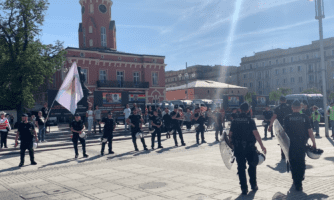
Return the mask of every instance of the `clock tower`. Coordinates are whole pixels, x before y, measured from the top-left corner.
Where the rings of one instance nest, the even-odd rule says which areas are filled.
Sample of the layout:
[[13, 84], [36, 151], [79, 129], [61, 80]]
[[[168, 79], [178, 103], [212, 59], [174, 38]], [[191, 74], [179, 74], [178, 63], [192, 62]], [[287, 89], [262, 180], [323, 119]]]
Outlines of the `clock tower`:
[[84, 49], [106, 49], [117, 50], [116, 41], [116, 28], [115, 21], [111, 19], [111, 7], [113, 3], [111, 0], [80, 0], [79, 2], [81, 6], [82, 19], [82, 23], [79, 24], [79, 48]]

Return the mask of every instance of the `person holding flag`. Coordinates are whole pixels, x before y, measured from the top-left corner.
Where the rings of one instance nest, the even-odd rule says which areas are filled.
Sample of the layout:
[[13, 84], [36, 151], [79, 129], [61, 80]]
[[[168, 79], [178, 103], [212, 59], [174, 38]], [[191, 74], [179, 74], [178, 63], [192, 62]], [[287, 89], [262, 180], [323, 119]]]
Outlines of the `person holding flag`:
[[74, 146], [75, 154], [75, 158], [77, 159], [79, 154], [78, 151], [78, 140], [79, 140], [82, 146], [83, 153], [83, 157], [86, 158], [88, 158], [88, 156], [86, 153], [86, 146], [85, 139], [81, 137], [80, 136], [85, 128], [83, 121], [82, 122], [81, 117], [78, 113], [76, 114], [75, 115], [75, 119], [71, 124], [71, 132], [73, 133], [72, 140]]

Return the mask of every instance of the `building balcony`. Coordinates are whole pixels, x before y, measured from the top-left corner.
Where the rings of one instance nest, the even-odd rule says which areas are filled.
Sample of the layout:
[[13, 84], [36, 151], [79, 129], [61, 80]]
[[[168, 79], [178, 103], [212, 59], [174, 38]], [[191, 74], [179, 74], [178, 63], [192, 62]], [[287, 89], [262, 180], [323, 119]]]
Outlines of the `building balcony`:
[[149, 88], [149, 82], [137, 82], [125, 81], [107, 80], [101, 80], [97, 81], [97, 87], [101, 87], [118, 88]]

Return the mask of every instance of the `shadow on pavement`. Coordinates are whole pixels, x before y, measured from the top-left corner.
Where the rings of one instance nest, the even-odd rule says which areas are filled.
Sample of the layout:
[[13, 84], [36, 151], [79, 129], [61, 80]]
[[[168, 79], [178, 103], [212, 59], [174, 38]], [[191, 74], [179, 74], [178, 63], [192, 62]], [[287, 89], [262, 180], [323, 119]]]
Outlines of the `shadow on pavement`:
[[308, 195], [302, 191], [296, 191], [294, 187], [294, 185], [292, 185], [290, 189], [287, 193], [287, 195], [284, 194], [280, 192], [275, 193], [273, 197], [272, 196], [272, 200], [295, 200], [297, 199], [306, 200], [325, 199], [326, 199], [330, 196], [328, 196], [324, 194], [317, 193]]
[[68, 163], [72, 161], [75, 161], [74, 157], [73, 159], [68, 159], [60, 161], [58, 161], [56, 162], [43, 165], [40, 167], [39, 166], [39, 170], [41, 168], [45, 168], [45, 167], [57, 165], [62, 164]]
[[329, 142], [334, 146], [334, 142], [330, 137], [326, 137]]
[[278, 171], [280, 173], [285, 173], [287, 170], [287, 165], [285, 161], [286, 160], [282, 160], [278, 163], [276, 163], [276, 167], [273, 167], [269, 165], [266, 166], [275, 171]]
[[334, 163], [334, 157], [325, 157], [324, 159], [329, 161], [333, 161]]
[[127, 152], [125, 153], [119, 154], [109, 157], [107, 157], [107, 160], [118, 158], [120, 158], [124, 156], [133, 155], [134, 153], [134, 151], [129, 151], [131, 152]]
[[219, 142], [215, 141], [216, 142], [208, 143], [208, 146], [213, 146], [219, 144]]
[[170, 147], [164, 148], [156, 151], [156, 153], [162, 153], [168, 151], [172, 149], [176, 148], [178, 147], [172, 146]]
[[255, 195], [257, 191], [251, 191], [247, 194], [249, 195], [244, 195], [240, 194], [235, 200], [253, 200], [255, 197]]
[[197, 144], [193, 144], [193, 145], [185, 147], [185, 149], [189, 149], [201, 146]]
[[143, 150], [139, 152], [134, 154], [133, 156], [137, 156], [145, 154], [150, 154], [151, 152], [151, 150], [146, 150], [148, 151]]
[[94, 156], [93, 156], [83, 160], [78, 160], [78, 163], [82, 163], [87, 161], [91, 161], [97, 159], [101, 157], [101, 155], [96, 155]]
[[[16, 167], [12, 167], [7, 169], [0, 170], [0, 174], [3, 172], [8, 172], [12, 171], [12, 172], [16, 170], [19, 170], [21, 168], [17, 166]], [[23, 168], [25, 166], [24, 164]]]

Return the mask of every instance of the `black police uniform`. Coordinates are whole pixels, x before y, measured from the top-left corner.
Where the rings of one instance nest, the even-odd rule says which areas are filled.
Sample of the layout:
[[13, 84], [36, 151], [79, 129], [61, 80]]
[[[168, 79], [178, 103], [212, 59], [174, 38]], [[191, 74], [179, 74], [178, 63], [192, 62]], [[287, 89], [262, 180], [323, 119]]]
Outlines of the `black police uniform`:
[[170, 136], [169, 132], [173, 131], [172, 130], [172, 128], [171, 123], [172, 119], [170, 115], [171, 114], [166, 113], [163, 117], [162, 120], [163, 118], [164, 129], [166, 132], [166, 137], [169, 138], [170, 138]]
[[292, 178], [294, 182], [296, 187], [302, 186], [302, 181], [304, 177], [306, 167], [305, 164], [306, 146], [308, 138], [309, 138], [308, 131], [311, 128], [308, 116], [307, 115], [294, 112], [284, 118], [283, 126], [285, 131], [290, 139], [289, 157], [289, 161], [292, 174]]
[[200, 125], [196, 128], [196, 141], [198, 145], [199, 143], [199, 133], [201, 133], [201, 137], [202, 143], [205, 143], [204, 136], [205, 127], [204, 129], [205, 118], [202, 115], [200, 116], [199, 117], [200, 113], [196, 113], [194, 116], [196, 119], [199, 116], [198, 120], [195, 122]]
[[[293, 112], [290, 105], [286, 104], [287, 103], [282, 103], [282, 104], [276, 107], [274, 111], [274, 115], [275, 114], [277, 115], [277, 119], [281, 125], [283, 125], [283, 121], [285, 117]], [[282, 150], [281, 151], [281, 158], [284, 159], [285, 159], [285, 156]]]
[[[136, 141], [137, 137], [136, 139], [136, 134], [139, 132], [141, 132], [140, 128], [141, 120], [141, 116], [139, 115], [135, 115], [133, 114], [129, 116], [129, 118], [131, 122], [131, 123], [135, 125], [135, 127], [131, 127], [131, 131], [132, 141], [134, 145], [135, 150], [138, 151], [138, 149]], [[148, 148], [147, 147], [145, 143], [145, 142], [144, 138], [141, 138], [141, 141], [143, 145], [144, 149]]]
[[25, 123], [24, 122], [20, 122], [20, 123], [18, 126], [18, 130], [21, 142], [20, 147], [20, 154], [21, 164], [24, 164], [25, 151], [28, 150], [29, 152], [30, 159], [31, 163], [34, 163], [34, 152], [33, 147], [34, 127], [33, 123], [29, 122]]
[[[157, 135], [158, 144], [158, 148], [159, 148], [163, 147], [161, 145], [161, 129], [155, 126], [153, 126], [154, 130], [155, 130], [152, 134], [151, 143], [152, 141], [151, 146], [153, 150], [154, 146], [155, 138]], [[152, 122], [156, 125], [160, 125], [162, 124], [162, 120], [160, 116], [153, 116], [152, 118]]]
[[[267, 131], [270, 124], [270, 121], [273, 115], [273, 112], [269, 110], [270, 111], [265, 111], [263, 112], [264, 120], [266, 123], [265, 127], [264, 125], [265, 137], [267, 137]], [[273, 137], [273, 130], [271, 130], [271, 137]]]
[[[72, 140], [74, 147], [76, 157], [77, 156], [79, 155], [78, 150], [78, 140], [79, 140], [82, 146], [83, 154], [85, 157], [86, 153], [86, 146], [85, 139], [80, 137], [78, 132], [73, 132]], [[75, 121], [76, 120], [72, 121], [71, 126], [75, 131], [81, 131], [83, 129], [84, 125], [83, 120]]]
[[115, 125], [115, 121], [111, 118], [110, 120], [107, 116], [106, 118], [103, 118], [102, 121], [103, 122], [105, 123], [103, 132], [104, 130], [103, 137], [101, 138], [106, 138], [107, 140], [107, 142], [102, 142], [101, 154], [105, 153], [104, 152], [106, 143], [108, 142], [109, 154], [113, 153], [112, 150], [112, 146], [113, 132]]
[[[230, 117], [231, 117], [230, 121], [232, 121], [237, 118], [238, 117], [238, 113], [232, 113]], [[233, 117], [233, 120], [232, 119]]]
[[[175, 141], [175, 146], [178, 146], [178, 144], [176, 136], [176, 132], [178, 132], [181, 142], [182, 145], [185, 145], [183, 138], [182, 129], [181, 131], [179, 120], [175, 119], [172, 119], [171, 124], [172, 122], [173, 135], [174, 143]], [[176, 118], [179, 118], [180, 116], [180, 114], [175, 112], [174, 110], [173, 112], [171, 112], [170, 116], [172, 117], [176, 115]]]
[[312, 128], [312, 130], [314, 126], [313, 125], [313, 120], [311, 120], [312, 112], [309, 108], [305, 109], [302, 109], [302, 113], [306, 115], [309, 119], [310, 125]]
[[216, 141], [220, 141], [218, 139], [218, 132], [219, 134], [219, 131], [222, 136], [223, 128], [223, 122], [222, 113], [220, 112], [216, 112], [215, 115], [216, 120], [215, 127], [215, 135]]
[[248, 169], [249, 181], [252, 188], [257, 186], [256, 175], [256, 168], [258, 163], [258, 159], [257, 150], [255, 145], [256, 141], [253, 131], [258, 129], [257, 128], [254, 120], [247, 116], [246, 113], [242, 113], [232, 121], [230, 130], [232, 133], [232, 140], [234, 147], [234, 153], [238, 166], [238, 174], [241, 187], [242, 190], [248, 190], [247, 182], [246, 177], [246, 159], [249, 165]]

